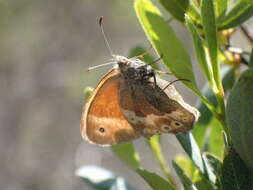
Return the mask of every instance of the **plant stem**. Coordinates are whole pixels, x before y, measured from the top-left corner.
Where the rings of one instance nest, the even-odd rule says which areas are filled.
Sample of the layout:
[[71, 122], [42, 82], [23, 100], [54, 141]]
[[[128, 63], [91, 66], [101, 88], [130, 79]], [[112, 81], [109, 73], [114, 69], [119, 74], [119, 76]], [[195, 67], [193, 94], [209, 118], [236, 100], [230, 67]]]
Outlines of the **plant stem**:
[[200, 96], [199, 96], [204, 104], [208, 107], [208, 109], [212, 112], [214, 116], [218, 118], [219, 113], [216, 111], [216, 109], [210, 101], [204, 96], [200, 94]]
[[221, 124], [223, 128], [223, 129], [227, 135], [228, 139], [228, 142], [231, 142], [231, 140], [226, 123], [226, 119], [225, 117], [226, 111], [224, 99], [224, 91], [222, 81], [220, 76], [221, 75], [217, 76], [219, 78], [216, 78], [217, 86], [218, 91], [215, 94], [218, 105], [219, 111], [220, 112], [216, 115], [215, 116], [219, 121]]
[[168, 167], [163, 154], [162, 151], [160, 143], [160, 136], [158, 135], [156, 135], [152, 137], [147, 141], [151, 150], [153, 154], [157, 160], [164, 174], [167, 179], [172, 185], [176, 187], [176, 185], [175, 181], [170, 172], [169, 167]]
[[225, 131], [227, 132], [226, 126], [225, 123], [225, 109], [224, 96], [220, 96], [219, 94], [216, 94], [216, 98], [220, 109], [220, 113], [218, 114], [218, 118], [217, 118], [222, 124]]

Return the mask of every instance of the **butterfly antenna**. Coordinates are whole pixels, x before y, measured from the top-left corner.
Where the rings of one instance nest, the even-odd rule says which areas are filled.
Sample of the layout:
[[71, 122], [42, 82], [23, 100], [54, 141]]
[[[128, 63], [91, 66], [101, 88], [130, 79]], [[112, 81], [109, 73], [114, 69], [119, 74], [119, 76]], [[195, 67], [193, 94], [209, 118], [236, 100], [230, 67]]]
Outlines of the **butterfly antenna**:
[[[110, 56], [113, 56], [113, 53], [108, 41], [108, 40], [105, 34], [102, 23], [103, 21], [103, 17], [100, 17], [99, 20], [99, 24], [101, 31], [102, 34], [106, 45], [108, 50], [110, 51], [108, 52], [112, 55]], [[87, 68], [86, 71], [88, 72], [94, 69], [105, 66], [113, 64], [115, 64], [114, 60], [113, 62], [109, 62], [107, 63], [94, 66]]]
[[99, 24], [101, 31], [102, 34], [106, 45], [112, 57], [113, 53], [113, 52], [110, 46], [107, 38], [104, 31], [102, 23], [103, 22], [103, 18], [102, 15], [99, 19]]
[[107, 63], [106, 63], [94, 66], [87, 68], [86, 71], [88, 72], [94, 69], [105, 66], [113, 64], [115, 64], [115, 62], [109, 62]]

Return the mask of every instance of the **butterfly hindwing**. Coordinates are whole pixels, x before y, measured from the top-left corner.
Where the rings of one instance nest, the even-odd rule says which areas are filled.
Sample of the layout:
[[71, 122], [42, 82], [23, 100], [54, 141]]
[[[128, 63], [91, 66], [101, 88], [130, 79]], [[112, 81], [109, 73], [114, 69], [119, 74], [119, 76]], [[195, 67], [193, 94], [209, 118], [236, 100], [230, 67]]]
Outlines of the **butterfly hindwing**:
[[[170, 86], [163, 91], [163, 87], [169, 83], [157, 77], [157, 83], [155, 86], [153, 82], [138, 84], [132, 84], [130, 83], [128, 88], [130, 89], [132, 97], [134, 109], [123, 109], [123, 112], [128, 121], [134, 126], [138, 128], [142, 129], [142, 135], [147, 137], [151, 136], [155, 134], [168, 133], [173, 133], [184, 132], [188, 131], [192, 128], [194, 123], [198, 116], [198, 111], [194, 108], [184, 102], [182, 98], [177, 91], [174, 86]], [[134, 120], [130, 118], [135, 118]]]

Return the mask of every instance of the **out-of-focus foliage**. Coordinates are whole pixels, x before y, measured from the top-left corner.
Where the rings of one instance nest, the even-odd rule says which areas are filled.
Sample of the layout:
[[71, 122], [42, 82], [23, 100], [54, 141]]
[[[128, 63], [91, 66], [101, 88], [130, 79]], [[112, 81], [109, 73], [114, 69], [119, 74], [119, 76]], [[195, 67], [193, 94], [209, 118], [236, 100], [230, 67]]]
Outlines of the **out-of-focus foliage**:
[[124, 178], [116, 175], [110, 171], [96, 166], [83, 166], [76, 171], [76, 175], [80, 177], [85, 183], [94, 188], [97, 190], [137, 190], [136, 188], [126, 183]]
[[[83, 89], [87, 86], [94, 86], [110, 67], [106, 67], [89, 72], [85, 72], [87, 67], [108, 62], [110, 57], [105, 46], [97, 23], [98, 17], [102, 15], [105, 17], [106, 29], [115, 53], [119, 52], [123, 54], [128, 51], [127, 47], [146, 40], [140, 32], [131, 1], [124, 1], [79, 0], [75, 1], [61, 0], [44, 0], [40, 1], [26, 0], [0, 0], [0, 7], [0, 128], [0, 190], [19, 190], [30, 189], [43, 190], [47, 189], [62, 190], [91, 190], [91, 188], [83, 184], [73, 173], [76, 168], [84, 164], [103, 165], [113, 168], [122, 168], [131, 183], [143, 186], [144, 182], [137, 181], [135, 176], [119, 163], [115, 164], [116, 158], [96, 147], [82, 142], [79, 128], [80, 116], [85, 98]], [[122, 27], [122, 22], [133, 29], [126, 31], [126, 27]], [[118, 15], [116, 19], [113, 14]]]

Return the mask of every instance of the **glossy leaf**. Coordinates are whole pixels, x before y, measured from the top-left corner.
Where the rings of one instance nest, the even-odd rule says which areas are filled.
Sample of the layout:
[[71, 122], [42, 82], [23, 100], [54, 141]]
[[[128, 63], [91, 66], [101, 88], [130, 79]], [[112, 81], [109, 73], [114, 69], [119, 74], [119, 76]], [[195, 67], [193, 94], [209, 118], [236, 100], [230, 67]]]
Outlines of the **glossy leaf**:
[[[206, 138], [206, 131], [208, 128], [209, 124], [213, 117], [213, 115], [211, 112], [202, 101], [198, 100], [196, 108], [197, 107], [200, 113], [200, 117], [195, 125], [193, 131], [192, 129], [192, 133], [198, 144], [201, 149], [202, 150], [204, 146]], [[212, 90], [208, 84], [206, 84], [203, 89], [202, 92], [209, 101], [212, 102], [213, 106], [217, 106], [216, 98], [215, 97]]]
[[213, 75], [212, 67], [211, 67], [206, 59], [206, 56], [202, 40], [195, 27], [191, 20], [187, 17], [186, 18], [186, 23], [189, 31], [190, 31], [193, 41], [194, 46], [198, 61], [199, 65], [206, 77], [210, 84], [211, 82], [212, 84], [212, 77], [213, 79], [212, 73]]
[[180, 179], [181, 183], [183, 184], [184, 190], [197, 190], [197, 189], [188, 176], [186, 175], [184, 171], [176, 162], [172, 161], [172, 164], [177, 174]]
[[114, 189], [121, 190], [137, 190], [136, 188], [131, 185], [127, 184], [123, 178], [119, 176], [117, 176], [112, 172], [103, 168], [102, 168], [95, 166], [83, 166], [76, 171], [76, 175], [80, 177], [85, 183], [97, 190], [116, 190]]
[[159, 0], [159, 1], [170, 14], [178, 20], [183, 22], [184, 21], [185, 13], [187, 9], [189, 4], [189, 0]]
[[140, 159], [138, 153], [136, 152], [132, 143], [125, 143], [123, 144], [113, 145], [111, 148], [114, 153], [124, 162], [133, 169], [136, 169], [140, 167]]
[[[213, 176], [210, 176], [210, 183], [208, 183], [214, 187], [218, 187], [216, 188], [221, 189], [221, 183], [220, 179], [221, 175], [221, 168], [222, 164], [220, 160], [218, 158], [211, 154], [207, 152], [203, 153], [203, 158], [205, 162], [206, 168], [206, 170]], [[224, 148], [220, 148], [223, 150], [224, 150]]]
[[218, 85], [220, 76], [219, 78], [220, 72], [219, 74], [218, 56], [217, 58], [218, 53], [217, 34], [216, 20], [214, 7], [213, 2], [213, 0], [203, 0], [205, 1], [201, 1], [201, 9], [202, 23], [204, 31], [205, 37], [207, 43], [207, 47], [211, 63], [214, 77], [214, 81], [215, 80], [217, 85]]
[[179, 155], [175, 157], [174, 160], [177, 164], [178, 165], [182, 168], [183, 168], [184, 171], [189, 178], [192, 179], [195, 171], [196, 169], [196, 168], [192, 162], [188, 157]]
[[214, 0], [215, 10], [217, 18], [218, 17], [222, 16], [226, 11], [227, 7], [228, 0]]
[[227, 29], [233, 27], [235, 27], [241, 24], [250, 18], [253, 14], [253, 2], [250, 0], [241, 0], [236, 2], [238, 3], [230, 10], [226, 16], [219, 20], [219, 24], [218, 25], [220, 30]]
[[160, 56], [162, 55], [162, 59], [165, 64], [170, 70], [177, 78], [187, 79], [191, 81], [191, 82], [184, 81], [183, 83], [192, 90], [200, 96], [202, 96], [198, 89], [196, 83], [193, 72], [192, 67], [189, 56], [186, 51], [179, 39], [177, 37], [175, 33], [165, 20], [163, 19], [159, 10], [152, 4], [150, 0], [135, 0], [135, 10], [138, 18], [149, 40]]
[[195, 165], [199, 168], [201, 172], [205, 173], [203, 159], [202, 161], [201, 153], [198, 146], [195, 141], [191, 133], [187, 133], [183, 134], [177, 134], [176, 137], [180, 143], [186, 153], [191, 159]]
[[234, 149], [230, 148], [223, 162], [221, 179], [222, 185], [223, 190], [253, 190], [252, 181], [250, 177], [250, 174], [246, 166], [243, 161], [235, 151]]
[[199, 11], [197, 7], [196, 8], [192, 2], [188, 7], [187, 12], [186, 10], [186, 15], [192, 20], [190, 21], [194, 21], [192, 22], [198, 26], [201, 26], [201, 19]]
[[207, 152], [203, 154], [203, 159], [205, 160], [206, 166], [210, 170], [212, 170], [212, 174], [213, 172], [216, 178], [216, 184], [219, 184], [220, 182], [221, 171], [222, 163], [217, 157]]
[[214, 186], [209, 180], [207, 180], [199, 170], [196, 170], [194, 174], [193, 182], [196, 188], [200, 190], [216, 190], [215, 184]]
[[209, 146], [208, 151], [213, 154], [220, 158], [224, 157], [223, 156], [224, 150], [224, 143], [223, 139], [222, 134], [223, 129], [219, 121], [215, 118], [213, 118], [209, 125], [210, 127], [210, 133]]
[[194, 138], [191, 133], [188, 133], [184, 134], [177, 134], [176, 137], [180, 143], [187, 155], [190, 157], [194, 164], [200, 171], [207, 180], [213, 180], [213, 175], [214, 175], [211, 170], [208, 170], [207, 171], [205, 162], [203, 160], [201, 153], [197, 144]]
[[236, 80], [236, 76], [234, 68], [231, 68], [230, 66], [226, 66], [221, 69], [222, 82], [224, 89], [225, 93], [226, 92], [232, 89], [234, 85]]
[[136, 170], [137, 173], [141, 176], [142, 176], [145, 181], [151, 186], [153, 190], [175, 190], [175, 188], [169, 183], [164, 179], [158, 175], [154, 173], [150, 172], [146, 170], [142, 169], [141, 170], [140, 168]]
[[227, 104], [226, 115], [229, 133], [234, 147], [240, 156], [245, 162], [249, 166], [253, 169], [253, 145], [252, 147], [253, 141], [253, 119], [252, 115], [253, 111], [253, 68], [250, 68], [242, 74], [239, 80], [234, 87], [231, 92], [228, 98]]

